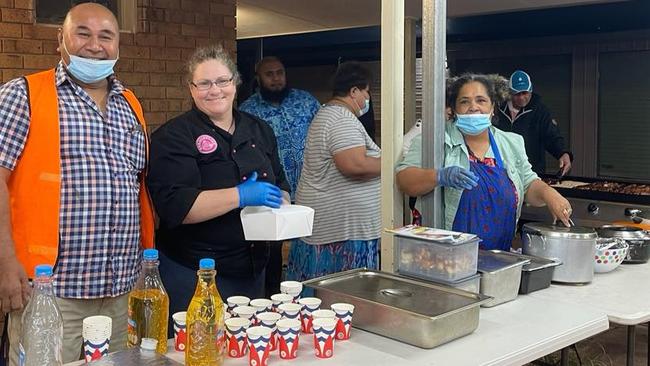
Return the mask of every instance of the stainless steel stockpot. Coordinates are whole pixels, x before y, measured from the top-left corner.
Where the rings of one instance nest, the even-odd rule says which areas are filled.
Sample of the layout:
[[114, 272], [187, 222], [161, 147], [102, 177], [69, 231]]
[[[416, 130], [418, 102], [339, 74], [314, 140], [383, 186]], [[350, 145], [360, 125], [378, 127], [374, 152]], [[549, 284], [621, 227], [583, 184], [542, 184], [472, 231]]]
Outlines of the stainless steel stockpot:
[[576, 226], [568, 227], [558, 225], [539, 223], [526, 223], [522, 228], [523, 253], [550, 259], [562, 261], [563, 265], [556, 268], [553, 274], [552, 281], [578, 284], [591, 282], [594, 274], [594, 259], [597, 234], [593, 228]]

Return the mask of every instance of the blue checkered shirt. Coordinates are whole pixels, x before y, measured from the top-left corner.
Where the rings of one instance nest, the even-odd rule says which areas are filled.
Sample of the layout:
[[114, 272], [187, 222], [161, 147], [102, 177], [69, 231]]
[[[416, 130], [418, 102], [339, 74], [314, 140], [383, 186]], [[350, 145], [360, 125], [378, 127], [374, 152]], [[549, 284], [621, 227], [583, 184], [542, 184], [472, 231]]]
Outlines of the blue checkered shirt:
[[[139, 174], [145, 168], [145, 134], [122, 93], [125, 87], [111, 76], [105, 116], [90, 96], [68, 76], [61, 61], [56, 68], [56, 82], [59, 108], [61, 175], [61, 185], [59, 219], [59, 249], [54, 271], [54, 292], [57, 297], [85, 299], [119, 296], [131, 290], [139, 273], [140, 253]], [[29, 105], [25, 80], [20, 78], [12, 80], [0, 87], [0, 166], [13, 170], [18, 162], [26, 141], [30, 119]]]

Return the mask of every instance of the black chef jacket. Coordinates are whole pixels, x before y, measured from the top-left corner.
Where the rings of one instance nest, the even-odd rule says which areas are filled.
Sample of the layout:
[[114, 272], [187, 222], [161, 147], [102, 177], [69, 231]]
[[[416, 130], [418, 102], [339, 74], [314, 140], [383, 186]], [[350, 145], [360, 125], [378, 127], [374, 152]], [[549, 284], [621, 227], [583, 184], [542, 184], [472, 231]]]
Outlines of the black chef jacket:
[[[221, 275], [243, 277], [259, 274], [266, 264], [269, 256], [269, 242], [251, 242], [245, 240], [240, 219], [240, 209], [233, 210], [223, 215], [204, 222], [193, 224], [181, 224], [201, 191], [234, 187], [239, 184], [255, 170], [258, 174], [258, 179], [270, 182], [288, 192], [289, 188], [279, 159], [275, 136], [270, 126], [262, 120], [243, 112], [233, 111], [236, 128], [233, 135], [215, 126], [206, 115], [195, 107], [191, 110], [167, 122], [152, 134], [149, 171], [147, 182], [160, 222], [156, 238], [157, 248], [170, 258], [190, 268], [197, 269], [199, 260], [206, 257], [215, 259], [217, 272]], [[213, 138], [217, 145], [215, 150], [209, 153], [204, 144], [200, 149], [197, 140], [210, 140], [207, 136]]]

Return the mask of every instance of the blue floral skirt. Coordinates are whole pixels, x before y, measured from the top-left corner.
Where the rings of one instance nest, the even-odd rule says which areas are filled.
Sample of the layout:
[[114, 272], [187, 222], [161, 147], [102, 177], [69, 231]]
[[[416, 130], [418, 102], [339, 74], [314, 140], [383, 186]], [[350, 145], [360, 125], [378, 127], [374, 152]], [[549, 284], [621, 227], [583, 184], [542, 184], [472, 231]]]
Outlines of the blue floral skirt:
[[320, 245], [313, 245], [306, 243], [299, 239], [294, 239], [291, 244], [288, 261], [287, 280], [303, 281], [329, 274], [352, 269], [366, 267], [372, 269], [379, 269], [379, 249], [380, 251], [379, 239], [369, 240], [352, 240]]

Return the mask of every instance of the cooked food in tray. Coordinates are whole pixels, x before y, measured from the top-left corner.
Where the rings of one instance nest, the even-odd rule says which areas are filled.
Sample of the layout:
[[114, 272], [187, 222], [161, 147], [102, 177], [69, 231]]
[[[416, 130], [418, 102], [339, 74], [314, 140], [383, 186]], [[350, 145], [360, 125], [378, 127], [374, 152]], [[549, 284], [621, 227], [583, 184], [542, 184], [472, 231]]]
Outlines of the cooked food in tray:
[[650, 195], [650, 184], [635, 184], [605, 181], [589, 183], [576, 181], [564, 180], [561, 181], [555, 178], [544, 178], [543, 181], [553, 187], [562, 188], [585, 190], [597, 191], [615, 193], [634, 195]]

